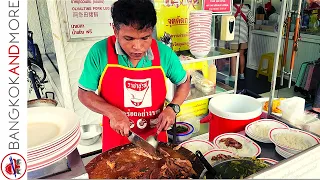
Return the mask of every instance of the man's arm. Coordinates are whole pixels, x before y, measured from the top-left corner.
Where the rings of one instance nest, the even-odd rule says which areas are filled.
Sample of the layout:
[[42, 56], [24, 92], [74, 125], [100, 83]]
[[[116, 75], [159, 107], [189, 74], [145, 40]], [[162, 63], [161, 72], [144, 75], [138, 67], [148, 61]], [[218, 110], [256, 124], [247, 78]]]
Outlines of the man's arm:
[[175, 104], [182, 105], [189, 93], [190, 89], [190, 76], [187, 72], [187, 80], [183, 83], [177, 86], [177, 88], [173, 98], [171, 102], [171, 103]]
[[115, 131], [123, 136], [128, 136], [130, 127], [130, 123], [128, 117], [118, 108], [112, 105], [111, 105], [101, 97], [96, 94], [95, 93], [95, 92], [83, 90], [84, 89], [79, 88], [78, 91], [78, 97], [81, 103], [85, 105], [86, 107], [95, 112], [103, 115], [108, 117], [110, 120], [110, 124], [111, 128], [115, 130]]

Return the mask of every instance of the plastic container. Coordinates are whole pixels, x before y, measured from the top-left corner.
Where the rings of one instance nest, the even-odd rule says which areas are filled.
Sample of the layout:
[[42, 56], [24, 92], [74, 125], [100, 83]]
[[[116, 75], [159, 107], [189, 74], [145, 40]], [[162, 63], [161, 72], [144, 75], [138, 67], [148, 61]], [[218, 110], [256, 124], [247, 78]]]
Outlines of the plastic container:
[[217, 136], [224, 133], [229, 133], [233, 132], [236, 133], [244, 129], [246, 125], [259, 119], [260, 119], [262, 112], [262, 107], [260, 102], [254, 98], [245, 95], [235, 94], [222, 94], [212, 98], [209, 103], [209, 111], [210, 111], [209, 115], [204, 118], [199, 122], [204, 123], [210, 122], [209, 129], [209, 140], [211, 141]]
[[281, 108], [282, 114], [282, 118], [290, 122], [292, 122], [296, 120], [294, 119], [301, 116], [304, 114], [305, 106], [305, 99], [298, 97], [293, 97], [281, 101], [281, 103], [279, 107], [280, 110]]

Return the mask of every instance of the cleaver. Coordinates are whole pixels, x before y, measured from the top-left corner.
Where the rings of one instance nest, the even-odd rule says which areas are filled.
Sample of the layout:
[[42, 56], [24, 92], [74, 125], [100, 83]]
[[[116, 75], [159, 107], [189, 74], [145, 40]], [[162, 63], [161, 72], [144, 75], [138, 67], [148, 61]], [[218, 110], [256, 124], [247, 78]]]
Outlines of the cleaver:
[[156, 149], [150, 144], [145, 140], [143, 138], [136, 134], [131, 131], [129, 131], [128, 141], [129, 139], [129, 141], [137, 146], [142, 148], [143, 149], [151, 155], [157, 157], [158, 157]]

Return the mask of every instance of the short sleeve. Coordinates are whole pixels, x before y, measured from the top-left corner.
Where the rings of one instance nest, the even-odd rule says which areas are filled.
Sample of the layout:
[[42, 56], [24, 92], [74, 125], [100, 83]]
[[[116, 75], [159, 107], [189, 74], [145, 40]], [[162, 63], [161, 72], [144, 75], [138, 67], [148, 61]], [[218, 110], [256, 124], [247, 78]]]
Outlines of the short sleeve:
[[84, 65], [79, 81], [79, 87], [85, 90], [94, 91], [96, 91], [98, 88], [100, 77], [102, 73], [101, 68], [101, 61], [103, 57], [100, 49], [97, 44], [94, 44], [90, 49], [87, 55], [85, 60]]
[[167, 78], [174, 84], [179, 85], [183, 83], [187, 80], [187, 74], [182, 65], [179, 58], [173, 50], [167, 46], [163, 44], [158, 42], [159, 52], [160, 50], [161, 65], [164, 70], [165, 73]]

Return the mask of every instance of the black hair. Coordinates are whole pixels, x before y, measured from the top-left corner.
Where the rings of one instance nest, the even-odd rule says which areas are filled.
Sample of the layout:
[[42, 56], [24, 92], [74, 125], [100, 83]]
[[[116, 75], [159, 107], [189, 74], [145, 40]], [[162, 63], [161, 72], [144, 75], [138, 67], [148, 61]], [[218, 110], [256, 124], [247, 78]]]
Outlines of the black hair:
[[242, 4], [243, 2], [243, 0], [233, 0], [233, 4]]
[[137, 30], [141, 30], [145, 28], [154, 28], [155, 25], [157, 20], [156, 13], [153, 4], [150, 0], [117, 0], [113, 5], [111, 9], [111, 13], [113, 20], [114, 25], [117, 30], [121, 29], [120, 28], [120, 25], [123, 24], [127, 26], [131, 26], [137, 29]]

